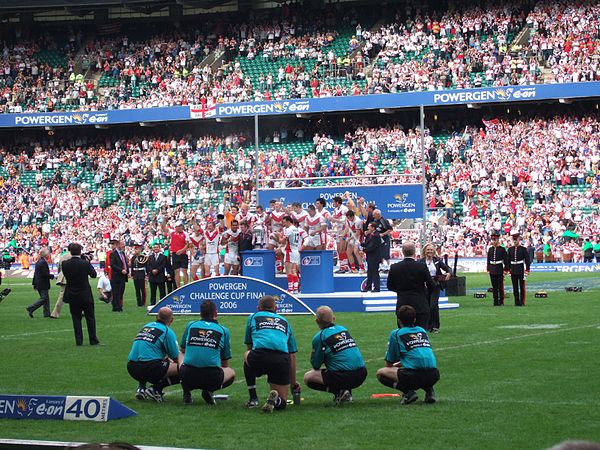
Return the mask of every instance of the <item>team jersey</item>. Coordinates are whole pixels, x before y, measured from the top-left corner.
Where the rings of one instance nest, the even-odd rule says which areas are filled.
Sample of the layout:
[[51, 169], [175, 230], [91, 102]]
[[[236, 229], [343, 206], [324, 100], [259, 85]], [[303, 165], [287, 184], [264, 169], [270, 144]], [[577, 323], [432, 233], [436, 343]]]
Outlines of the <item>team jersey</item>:
[[292, 218], [296, 220], [300, 224], [298, 225], [301, 229], [306, 227], [306, 220], [308, 216], [308, 213], [304, 210], [299, 211], [301, 212], [296, 212], [294, 211], [290, 214]]
[[327, 209], [323, 208], [323, 209], [319, 211], [317, 208], [317, 214], [318, 214], [322, 215], [326, 222], [329, 222], [331, 219], [331, 214]]
[[256, 216], [248, 211], [245, 215], [241, 212], [239, 212], [235, 217], [235, 219], [239, 221], [240, 223], [244, 221], [248, 223], [251, 228], [252, 224], [256, 221]]
[[169, 249], [171, 253], [175, 253], [185, 247], [189, 238], [188, 233], [184, 232], [171, 231], [170, 236], [170, 245]]
[[436, 368], [436, 359], [431, 348], [428, 336], [424, 329], [420, 327], [397, 328], [391, 332], [389, 339], [387, 352], [385, 358], [387, 362], [393, 363], [400, 361], [403, 367], [410, 369], [427, 369]]
[[177, 344], [177, 339], [174, 331], [162, 323], [154, 321], [147, 324], [139, 331], [134, 341], [128, 357], [128, 361], [146, 361], [161, 360], [168, 356], [170, 358], [176, 360], [179, 354], [179, 350]]
[[200, 250], [204, 246], [204, 242], [205, 238], [204, 237], [203, 232], [198, 233], [193, 233], [190, 237], [190, 241], [195, 248], [196, 250]]
[[245, 344], [252, 345], [252, 350], [263, 349], [272, 350], [287, 353], [295, 353], [298, 351], [296, 342], [290, 325], [285, 318], [273, 312], [267, 311], [260, 311], [250, 316], [247, 321], [245, 337]]
[[282, 224], [282, 220], [286, 215], [287, 214], [283, 211], [273, 211], [270, 213], [271, 219], [271, 228], [272, 232], [276, 233], [280, 232], [283, 226]]
[[311, 364], [314, 369], [319, 369], [323, 363], [327, 369], [333, 371], [349, 371], [358, 369], [365, 366], [364, 360], [360, 351], [354, 339], [346, 328], [338, 325], [332, 325], [316, 333], [312, 341], [312, 345]]
[[221, 360], [231, 359], [231, 354], [230, 333], [228, 329], [215, 321], [207, 320], [199, 320], [190, 322], [187, 326], [181, 339], [180, 347], [185, 351], [183, 364], [201, 368], [208, 367], [221, 367]]
[[218, 253], [220, 240], [220, 234], [218, 229], [216, 229], [211, 232], [207, 230], [204, 233], [206, 252], [208, 254], [213, 254]]
[[227, 238], [226, 253], [234, 254], [238, 253], [238, 249], [240, 230], [234, 232], [231, 230], [227, 230], [223, 233], [223, 237]]
[[321, 214], [317, 213], [313, 216], [308, 215], [306, 219], [307, 230], [309, 235], [315, 235], [320, 233], [324, 231], [323, 228], [326, 224], [325, 218]]
[[346, 219], [345, 226], [345, 236], [348, 238], [358, 240], [360, 241], [362, 230], [362, 220], [356, 217], [352, 220]]
[[286, 248], [287, 251], [299, 251], [300, 246], [302, 242], [301, 234], [299, 229], [292, 225], [284, 229], [284, 235], [287, 239]]
[[348, 209], [344, 204], [339, 207], [335, 208], [331, 216], [331, 220], [333, 229], [338, 232], [338, 233], [342, 231], [344, 224], [345, 219], [345, 215], [348, 211]]

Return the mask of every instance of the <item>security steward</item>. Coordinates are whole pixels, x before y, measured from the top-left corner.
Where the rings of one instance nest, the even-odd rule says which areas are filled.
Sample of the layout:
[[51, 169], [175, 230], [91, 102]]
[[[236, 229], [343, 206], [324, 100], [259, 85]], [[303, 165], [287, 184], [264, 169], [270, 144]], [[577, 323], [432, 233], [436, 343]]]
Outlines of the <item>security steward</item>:
[[505, 247], [500, 244], [499, 238], [500, 234], [497, 230], [493, 230], [490, 234], [491, 244], [487, 253], [487, 271], [490, 277], [492, 287], [493, 301], [493, 306], [504, 306], [504, 272], [508, 270], [508, 254]]
[[184, 354], [183, 363], [180, 368], [181, 382], [183, 390], [183, 401], [187, 406], [193, 403], [191, 391], [195, 389], [201, 389], [204, 401], [210, 405], [214, 405], [213, 392], [231, 385], [236, 377], [233, 369], [228, 366], [231, 355], [230, 331], [217, 322], [217, 307], [211, 300], [206, 300], [200, 305], [201, 320], [193, 321], [188, 324], [181, 339], [180, 346], [181, 353]]
[[146, 289], [146, 264], [148, 261], [148, 257], [142, 253], [142, 246], [139, 244], [134, 244], [134, 254], [131, 258], [129, 266], [130, 266], [130, 273], [134, 282], [137, 304], [140, 307], [145, 306], [147, 294]]
[[286, 318], [276, 313], [276, 302], [274, 296], [262, 296], [258, 303], [258, 312], [250, 316], [247, 321], [245, 339], [248, 349], [244, 356], [244, 372], [250, 398], [245, 407], [253, 408], [258, 406], [258, 399], [256, 391], [256, 378], [266, 374], [271, 389], [267, 401], [261, 409], [268, 414], [275, 410], [285, 410], [290, 384], [296, 388], [296, 359], [297, 345], [291, 327]]
[[[304, 383], [311, 389], [333, 393], [336, 406], [340, 406], [351, 399], [351, 390], [362, 385], [367, 376], [367, 371], [363, 357], [354, 339], [345, 327], [335, 324], [335, 317], [331, 308], [327, 306], [320, 306], [316, 312], [316, 322], [320, 330], [312, 339], [311, 365], [313, 369], [304, 374]], [[324, 369], [319, 368], [324, 364]]]
[[404, 393], [401, 404], [407, 405], [416, 401], [418, 397], [416, 390], [422, 388], [425, 392], [424, 402], [430, 404], [436, 402], [435, 392], [433, 387], [440, 377], [435, 356], [425, 329], [415, 325], [416, 319], [415, 309], [409, 305], [403, 305], [397, 311], [398, 328], [392, 331], [389, 338], [388, 347], [385, 358], [386, 367], [377, 370], [377, 379], [386, 386], [399, 390]]
[[526, 276], [529, 272], [531, 262], [526, 247], [522, 246], [520, 233], [516, 230], [510, 233], [513, 240], [513, 245], [508, 250], [508, 267], [511, 277], [515, 302], [515, 306], [525, 306], [526, 300]]
[[[157, 313], [156, 320], [145, 325], [137, 334], [128, 357], [127, 370], [131, 377], [139, 382], [135, 397], [140, 400], [151, 398], [160, 403], [163, 399], [163, 388], [170, 385], [178, 384], [180, 380], [178, 366], [179, 352], [176, 335], [170, 327], [173, 321], [173, 314], [171, 309], [163, 306]], [[153, 385], [146, 390], [146, 382]]]

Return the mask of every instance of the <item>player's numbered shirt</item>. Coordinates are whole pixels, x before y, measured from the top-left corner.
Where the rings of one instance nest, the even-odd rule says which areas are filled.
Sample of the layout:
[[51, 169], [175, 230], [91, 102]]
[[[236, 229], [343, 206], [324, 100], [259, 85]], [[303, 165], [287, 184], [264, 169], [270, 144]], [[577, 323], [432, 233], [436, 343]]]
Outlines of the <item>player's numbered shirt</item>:
[[393, 363], [400, 361], [403, 367], [410, 369], [425, 369], [436, 368], [436, 359], [433, 353], [428, 336], [424, 329], [420, 327], [411, 327], [407, 328], [400, 328], [392, 331], [389, 338], [388, 347], [385, 359], [388, 362]]
[[212, 232], [208, 230], [204, 232], [204, 236], [206, 249], [206, 254], [217, 254], [219, 249], [220, 235], [219, 230], [215, 228]]
[[226, 230], [222, 235], [227, 239], [226, 250], [227, 254], [238, 254], [239, 242], [240, 229], [235, 232], [231, 230]]
[[134, 341], [128, 357], [129, 361], [150, 361], [163, 359], [167, 356], [172, 359], [176, 360], [179, 354], [179, 349], [177, 345], [177, 339], [174, 331], [161, 322], [152, 322], [145, 325], [138, 333]]
[[192, 366], [200, 368], [209, 367], [221, 367], [221, 361], [231, 359], [231, 354], [230, 333], [228, 329], [215, 321], [203, 320], [189, 322], [182, 336], [180, 346], [185, 352], [183, 363], [188, 366]]
[[299, 229], [292, 225], [284, 229], [284, 235], [287, 239], [286, 250], [294, 252], [299, 251], [300, 246], [302, 242], [302, 237]]
[[364, 360], [360, 351], [355, 341], [348, 330], [344, 327], [337, 325], [333, 325], [320, 331], [313, 337], [312, 344], [311, 364], [314, 369], [319, 369], [323, 363], [327, 369], [333, 371], [347, 371], [356, 370], [365, 366]]
[[317, 213], [313, 216], [308, 215], [306, 219], [306, 223], [308, 230], [308, 234], [312, 236], [317, 235], [323, 232], [324, 228], [326, 225], [326, 220], [321, 214]]
[[285, 318], [275, 313], [267, 311], [260, 311], [250, 316], [247, 321], [245, 337], [245, 344], [252, 345], [252, 350], [263, 349], [272, 350], [287, 353], [296, 353], [298, 350], [291, 326]]

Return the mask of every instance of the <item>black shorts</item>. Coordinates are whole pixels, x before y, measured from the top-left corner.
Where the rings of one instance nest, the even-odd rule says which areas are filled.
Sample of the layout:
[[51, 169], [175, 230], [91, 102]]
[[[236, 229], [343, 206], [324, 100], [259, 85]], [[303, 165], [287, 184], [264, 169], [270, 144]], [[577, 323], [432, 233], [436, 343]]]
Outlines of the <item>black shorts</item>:
[[172, 266], [173, 270], [182, 269], [187, 269], [189, 264], [188, 256], [186, 253], [179, 255], [175, 253], [174, 252], [171, 256]]
[[441, 378], [437, 368], [433, 369], [424, 369], [414, 370], [414, 369], [398, 368], [398, 389], [404, 392], [411, 391], [409, 390], [426, 389], [430, 388]]
[[267, 374], [267, 381], [272, 384], [285, 386], [290, 384], [290, 354], [281, 352], [263, 349], [256, 349], [249, 352], [247, 360], [249, 366], [257, 377]]
[[382, 260], [389, 260], [390, 258], [390, 250], [391, 244], [390, 239], [388, 236], [384, 236], [382, 240], [381, 251], [381, 256]]
[[127, 368], [129, 375], [139, 382], [143, 383], [148, 382], [154, 384], [156, 384], [166, 376], [170, 363], [166, 360], [154, 360], [150, 361], [128, 361]]
[[321, 374], [325, 385], [330, 388], [330, 392], [336, 392], [348, 389], [354, 389], [362, 385], [367, 376], [367, 369], [363, 367], [358, 369], [349, 371], [333, 371], [326, 369], [321, 369]]
[[196, 389], [200, 389], [210, 391], [215, 391], [221, 389], [224, 379], [224, 370], [220, 367], [208, 367], [200, 368], [183, 364], [180, 368], [181, 383], [184, 390], [189, 391]]

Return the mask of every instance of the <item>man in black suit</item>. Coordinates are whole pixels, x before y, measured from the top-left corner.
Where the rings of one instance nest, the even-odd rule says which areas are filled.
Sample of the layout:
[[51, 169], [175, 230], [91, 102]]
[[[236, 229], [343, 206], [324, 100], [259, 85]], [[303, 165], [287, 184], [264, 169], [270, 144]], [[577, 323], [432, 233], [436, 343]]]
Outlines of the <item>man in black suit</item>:
[[436, 286], [427, 267], [424, 263], [416, 261], [415, 256], [416, 250], [414, 242], [410, 241], [406, 241], [401, 248], [404, 256], [404, 260], [391, 266], [388, 277], [387, 284], [388, 290], [393, 291], [397, 293], [396, 311], [403, 305], [410, 305], [416, 310], [416, 325], [421, 327], [427, 330], [430, 314], [430, 308], [426, 288], [432, 290]]
[[111, 279], [112, 291], [112, 312], [122, 312], [123, 308], [123, 299], [126, 285], [128, 278], [129, 268], [124, 250], [125, 250], [125, 244], [121, 239], [117, 244], [116, 248], [110, 254]]
[[382, 240], [379, 234], [376, 230], [376, 224], [371, 221], [364, 232], [364, 238], [363, 247], [366, 255], [367, 263], [367, 279], [363, 292], [371, 291], [378, 292], [380, 291], [380, 281], [379, 268], [381, 260], [381, 250]]
[[50, 274], [48, 263], [47, 261], [50, 257], [50, 252], [47, 248], [43, 248], [39, 254], [40, 257], [35, 266], [34, 276], [32, 281], [33, 289], [37, 290], [40, 296], [37, 301], [26, 308], [28, 315], [33, 319], [33, 312], [40, 307], [43, 307], [43, 313], [44, 317], [50, 317], [50, 307], [49, 298], [50, 280], [54, 279], [54, 275]]
[[152, 252], [148, 257], [146, 264], [146, 270], [150, 287], [151, 299], [151, 305], [156, 305], [156, 292], [158, 287], [160, 299], [164, 298], [166, 294], [165, 289], [165, 267], [168, 260], [162, 252], [159, 244], [155, 243], [152, 248]]
[[66, 284], [63, 301], [69, 305], [73, 323], [76, 345], [81, 346], [83, 342], [83, 334], [81, 321], [84, 314], [85, 316], [90, 345], [98, 345], [99, 343], [96, 334], [96, 327], [93, 296], [88, 277], [96, 278], [96, 271], [88, 260], [83, 260], [81, 257], [82, 246], [73, 242], [68, 249], [72, 256], [71, 259], [64, 261], [62, 265], [62, 271], [66, 279]]

